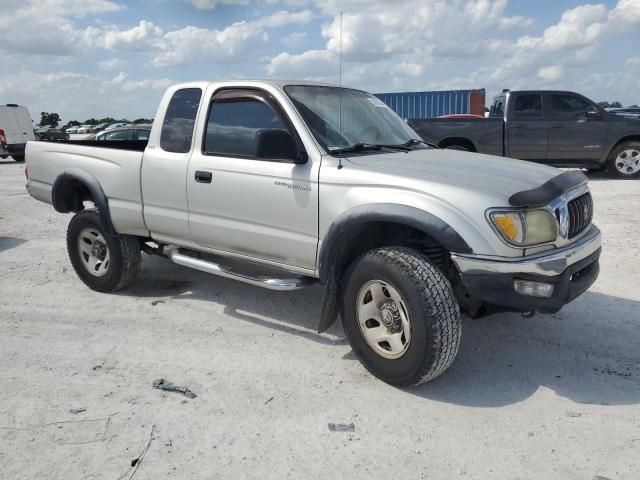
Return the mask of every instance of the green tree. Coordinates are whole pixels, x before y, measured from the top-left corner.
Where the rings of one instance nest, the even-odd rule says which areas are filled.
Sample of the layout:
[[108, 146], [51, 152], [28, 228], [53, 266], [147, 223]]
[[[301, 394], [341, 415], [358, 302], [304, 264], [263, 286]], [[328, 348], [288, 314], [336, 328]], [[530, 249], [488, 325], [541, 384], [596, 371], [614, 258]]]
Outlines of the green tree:
[[50, 125], [53, 127], [57, 127], [59, 123], [61, 120], [59, 114], [57, 113], [41, 112], [41, 117], [39, 125], [42, 126], [46, 125]]
[[622, 108], [622, 104], [618, 101], [613, 101], [615, 102], [610, 103], [607, 101], [602, 101], [597, 103], [599, 104], [598, 105], [603, 108]]

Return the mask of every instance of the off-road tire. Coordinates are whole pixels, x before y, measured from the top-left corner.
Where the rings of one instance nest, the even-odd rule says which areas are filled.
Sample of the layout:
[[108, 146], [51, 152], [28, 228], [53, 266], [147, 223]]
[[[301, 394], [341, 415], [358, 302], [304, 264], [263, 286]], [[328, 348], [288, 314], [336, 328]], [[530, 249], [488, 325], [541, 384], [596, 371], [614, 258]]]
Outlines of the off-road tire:
[[631, 174], [624, 174], [616, 168], [616, 159], [624, 150], [632, 150], [640, 152], [640, 142], [636, 141], [626, 141], [615, 147], [612, 151], [607, 162], [607, 171], [609, 175], [616, 178], [631, 179], [640, 178], [640, 170], [637, 171]]
[[[401, 247], [386, 247], [367, 252], [351, 263], [344, 275], [342, 302], [342, 315], [344, 331], [355, 354], [370, 373], [387, 383], [400, 387], [415, 386], [432, 380], [447, 370], [455, 359], [461, 339], [462, 327], [459, 308], [449, 282], [440, 270], [432, 264], [426, 256], [412, 249]], [[357, 296], [363, 285], [376, 278], [393, 286], [404, 299], [411, 321], [411, 338], [406, 351], [400, 358], [386, 359], [376, 353], [365, 340], [357, 318]]]
[[[139, 273], [141, 265], [141, 253], [140, 242], [136, 236], [120, 235], [111, 236], [107, 234], [100, 220], [97, 210], [93, 209], [88, 209], [75, 214], [69, 224], [67, 231], [67, 249], [70, 260], [77, 275], [90, 289], [102, 292], [115, 292], [131, 284]], [[110, 261], [107, 272], [102, 276], [94, 276], [87, 269], [81, 260], [78, 245], [78, 238], [81, 232], [88, 228], [97, 230], [105, 240], [110, 256]]]

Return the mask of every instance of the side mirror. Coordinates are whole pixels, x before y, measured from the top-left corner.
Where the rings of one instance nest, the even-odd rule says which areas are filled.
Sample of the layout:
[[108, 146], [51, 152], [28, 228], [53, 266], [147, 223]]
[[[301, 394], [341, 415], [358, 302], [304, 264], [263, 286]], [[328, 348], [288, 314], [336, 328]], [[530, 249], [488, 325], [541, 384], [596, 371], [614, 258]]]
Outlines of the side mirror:
[[288, 131], [281, 129], [261, 129], [256, 133], [257, 147], [256, 157], [263, 159], [286, 160], [298, 164], [307, 163], [307, 155], [298, 155], [298, 148], [294, 138]]
[[585, 120], [596, 119], [600, 119], [601, 117], [600, 113], [596, 111], [584, 111], [586, 112], [581, 112], [575, 115], [579, 118], [584, 118]]

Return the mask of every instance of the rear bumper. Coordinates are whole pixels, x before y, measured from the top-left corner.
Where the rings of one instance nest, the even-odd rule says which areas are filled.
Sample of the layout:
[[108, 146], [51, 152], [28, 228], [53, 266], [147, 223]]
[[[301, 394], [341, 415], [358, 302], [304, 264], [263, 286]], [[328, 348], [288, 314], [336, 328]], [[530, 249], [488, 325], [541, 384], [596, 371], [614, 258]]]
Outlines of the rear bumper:
[[[487, 305], [490, 310], [537, 311], [544, 313], [554, 313], [586, 291], [597, 278], [599, 271], [599, 258], [601, 250], [601, 232], [593, 225], [585, 236], [571, 246], [548, 253], [529, 256], [507, 261], [463, 255], [452, 255], [452, 259], [459, 271], [461, 280], [469, 296]], [[516, 280], [541, 283], [553, 286], [553, 292], [547, 299], [518, 293], [514, 286]]]
[[12, 153], [19, 154], [24, 154], [25, 152], [26, 147], [26, 143], [20, 143], [18, 144], [10, 144], [6, 145], [6, 151], [10, 156]]

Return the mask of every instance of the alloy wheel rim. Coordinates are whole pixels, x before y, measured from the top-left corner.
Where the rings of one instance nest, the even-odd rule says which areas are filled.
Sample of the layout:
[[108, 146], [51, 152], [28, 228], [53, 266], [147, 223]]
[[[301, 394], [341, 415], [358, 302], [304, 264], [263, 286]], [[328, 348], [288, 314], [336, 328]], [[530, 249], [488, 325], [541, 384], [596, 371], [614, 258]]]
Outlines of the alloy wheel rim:
[[90, 274], [99, 277], [104, 276], [108, 271], [110, 264], [110, 253], [106, 241], [102, 235], [98, 230], [91, 228], [85, 228], [79, 234], [77, 243], [79, 256], [84, 267]]
[[358, 324], [364, 339], [370, 348], [377, 354], [386, 359], [398, 359], [405, 354], [410, 344], [412, 331], [410, 317], [405, 303], [402, 297], [394, 287], [388, 283], [380, 280], [371, 280], [361, 287], [357, 296], [356, 312]]
[[615, 161], [615, 166], [617, 170], [621, 173], [625, 175], [632, 175], [640, 171], [640, 151], [636, 149], [626, 149], [619, 153]]

